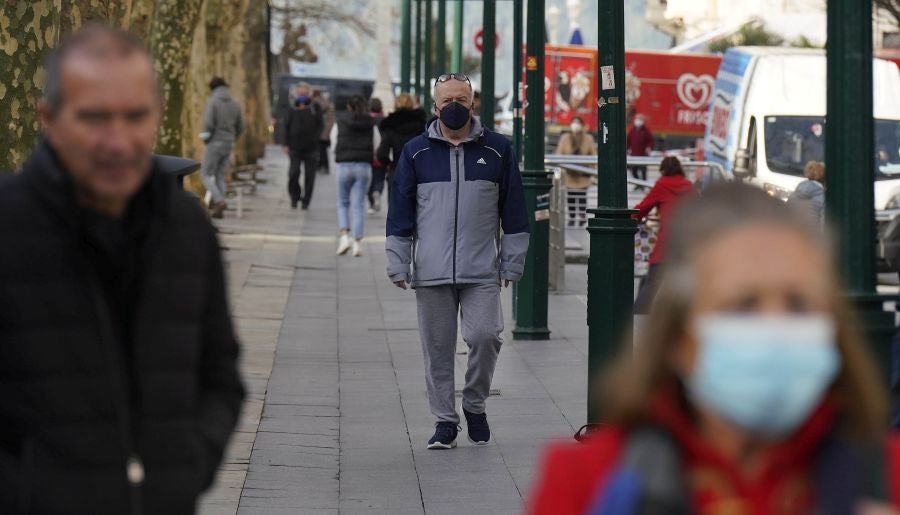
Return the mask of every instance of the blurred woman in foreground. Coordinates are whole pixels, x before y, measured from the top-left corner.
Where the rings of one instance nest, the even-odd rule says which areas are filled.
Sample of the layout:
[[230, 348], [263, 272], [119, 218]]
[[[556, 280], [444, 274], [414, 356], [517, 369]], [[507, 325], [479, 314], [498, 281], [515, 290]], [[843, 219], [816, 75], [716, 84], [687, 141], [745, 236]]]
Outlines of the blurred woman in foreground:
[[828, 250], [808, 212], [796, 210], [752, 187], [731, 184], [711, 187], [703, 196], [686, 201], [677, 213], [669, 231], [666, 273], [634, 356], [629, 347], [608, 376], [604, 412], [611, 425], [592, 434], [583, 444], [562, 444], [550, 449], [535, 487], [530, 514], [815, 514], [893, 513], [900, 493], [900, 442], [887, 435], [886, 398], [879, 375], [865, 351], [866, 346], [838, 286]]

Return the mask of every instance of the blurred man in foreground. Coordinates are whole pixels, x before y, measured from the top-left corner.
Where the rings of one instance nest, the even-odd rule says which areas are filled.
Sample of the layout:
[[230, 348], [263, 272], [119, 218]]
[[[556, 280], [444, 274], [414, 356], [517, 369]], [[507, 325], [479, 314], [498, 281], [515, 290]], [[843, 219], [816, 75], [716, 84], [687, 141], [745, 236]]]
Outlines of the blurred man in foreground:
[[93, 25], [64, 39], [47, 60], [45, 92], [37, 110], [44, 136], [20, 173], [0, 180], [0, 252], [0, 486], [0, 513], [193, 513], [198, 495], [210, 486], [237, 418], [243, 392], [237, 369], [238, 343], [234, 336], [226, 300], [223, 267], [215, 234], [198, 203], [176, 189], [175, 181], [163, 174], [152, 154], [161, 115], [161, 100], [151, 58], [138, 39], [122, 31]]

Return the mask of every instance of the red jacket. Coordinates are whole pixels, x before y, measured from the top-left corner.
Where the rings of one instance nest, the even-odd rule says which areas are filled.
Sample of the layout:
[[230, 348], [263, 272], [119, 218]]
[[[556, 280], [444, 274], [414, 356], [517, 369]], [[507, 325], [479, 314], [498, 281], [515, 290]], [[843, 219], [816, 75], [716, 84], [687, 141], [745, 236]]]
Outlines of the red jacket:
[[674, 175], [670, 176], [664, 176], [659, 179], [647, 195], [635, 208], [640, 212], [634, 217], [640, 221], [644, 220], [655, 207], [660, 219], [660, 225], [657, 235], [657, 240], [649, 260], [651, 265], [663, 261], [665, 244], [670, 216], [673, 209], [681, 198], [695, 194], [696, 190], [691, 182], [681, 175]]
[[645, 126], [639, 127], [634, 127], [627, 133], [626, 140], [626, 144], [629, 155], [638, 156], [645, 156], [649, 155], [648, 149], [652, 149], [655, 145], [655, 141], [651, 131]]
[[[757, 477], [746, 477], [737, 467], [701, 438], [689, 418], [674, 407], [676, 403], [666, 398], [654, 404], [655, 422], [670, 431], [681, 452], [686, 481], [690, 486], [693, 513], [700, 515], [734, 514], [751, 515], [796, 515], [810, 513], [815, 501], [811, 480], [817, 451], [834, 426], [836, 412], [830, 403], [824, 403], [792, 438], [776, 447], [765, 459]], [[584, 515], [602, 496], [603, 490], [615, 469], [627, 442], [627, 435], [618, 429], [606, 429], [592, 435], [586, 442], [556, 444], [547, 452], [534, 488], [528, 510], [529, 515]], [[900, 505], [900, 437], [892, 436], [886, 445], [886, 463], [887, 490], [893, 505]]]

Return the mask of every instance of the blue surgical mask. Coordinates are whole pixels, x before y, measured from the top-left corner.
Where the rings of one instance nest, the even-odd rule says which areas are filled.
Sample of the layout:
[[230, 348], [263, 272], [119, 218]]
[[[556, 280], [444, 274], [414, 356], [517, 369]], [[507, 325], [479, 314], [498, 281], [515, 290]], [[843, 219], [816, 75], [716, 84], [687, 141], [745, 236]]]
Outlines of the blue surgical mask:
[[458, 130], [464, 127], [470, 118], [470, 109], [458, 102], [454, 101], [442, 108], [439, 113], [439, 117], [441, 121], [448, 128], [452, 130]]
[[693, 374], [686, 379], [688, 393], [693, 402], [710, 410], [751, 433], [776, 438], [787, 436], [798, 428], [821, 402], [841, 368], [841, 357], [837, 348], [834, 323], [829, 316], [819, 314], [790, 316], [768, 315], [716, 315], [701, 317], [694, 327], [699, 341], [699, 351]]

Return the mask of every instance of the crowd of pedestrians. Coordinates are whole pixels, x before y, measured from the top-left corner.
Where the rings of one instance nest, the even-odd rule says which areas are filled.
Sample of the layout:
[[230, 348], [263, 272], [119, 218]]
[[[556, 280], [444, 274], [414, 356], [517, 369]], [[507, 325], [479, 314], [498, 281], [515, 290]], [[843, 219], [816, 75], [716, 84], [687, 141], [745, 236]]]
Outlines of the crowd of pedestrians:
[[[43, 134], [21, 171], [0, 179], [0, 233], [10, 245], [0, 246], [0, 486], [0, 513], [194, 513], [199, 495], [211, 485], [238, 417], [244, 395], [219, 243], [209, 216], [220, 219], [227, 208], [225, 175], [245, 121], [223, 78], [212, 78], [200, 136], [206, 146], [200, 175], [211, 199], [208, 214], [173, 181], [166, 161], [152, 154], [164, 110], [153, 59], [139, 39], [118, 29], [95, 25], [65, 36], [46, 59], [44, 91], [36, 110]], [[634, 312], [648, 317], [643, 329], [596, 386], [606, 420], [578, 443], [551, 444], [539, 468], [526, 510], [535, 514], [898, 513], [890, 504], [900, 498], [900, 439], [887, 432], [888, 402], [855, 317], [842, 293], [823, 223], [825, 169], [823, 163], [808, 162], [804, 180], [785, 203], [743, 183], [708, 184], [698, 193], [676, 157], [665, 157], [659, 167], [661, 176], [636, 208], [635, 220], [643, 223], [655, 210], [660, 226], [648, 273], [635, 301]], [[292, 107], [283, 119], [290, 208], [310, 208], [317, 174], [335, 172], [337, 255], [362, 256], [367, 216], [379, 213], [387, 189], [386, 276], [398, 289], [414, 289], [428, 403], [435, 428], [424, 448], [452, 450], [462, 430], [476, 447], [492, 442], [487, 402], [503, 341], [502, 291], [523, 277], [531, 230], [518, 158], [508, 139], [480, 123], [471, 79], [457, 72], [435, 77], [430, 117], [409, 94], [397, 95], [394, 112], [385, 116], [380, 100], [353, 95], [334, 109], [326, 93], [302, 82], [292, 90]], [[596, 155], [597, 149], [578, 116], [557, 145], [559, 154]], [[639, 114], [627, 140], [630, 155], [648, 155], [655, 140]], [[456, 401], [455, 366], [459, 333], [469, 350], [459, 410]], [[571, 192], [591, 186], [591, 173], [565, 177]], [[569, 225], [584, 226], [583, 201], [576, 198]], [[646, 167], [633, 167], [635, 178], [646, 180]]]

